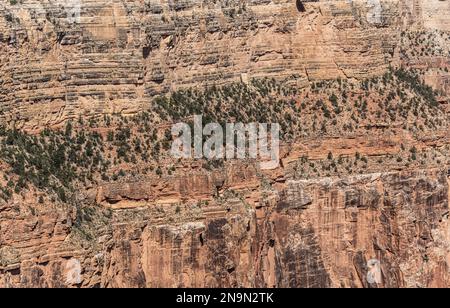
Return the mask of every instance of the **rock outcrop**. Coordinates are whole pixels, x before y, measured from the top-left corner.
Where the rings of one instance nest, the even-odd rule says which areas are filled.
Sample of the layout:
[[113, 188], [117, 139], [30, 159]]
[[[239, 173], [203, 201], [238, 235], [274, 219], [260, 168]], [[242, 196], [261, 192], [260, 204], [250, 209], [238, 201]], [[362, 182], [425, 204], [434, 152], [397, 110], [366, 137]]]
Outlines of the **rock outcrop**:
[[[449, 1], [390, 0], [350, 1], [301, 1], [303, 9], [298, 9], [295, 0], [267, 1], [155, 1], [89, 0], [71, 1], [64, 5], [58, 5], [58, 1], [22, 0], [14, 6], [8, 2], [0, 6], [0, 48], [3, 55], [0, 64], [2, 75], [0, 85], [1, 117], [29, 129], [55, 125], [82, 115], [112, 113], [132, 114], [148, 106], [154, 94], [192, 86], [220, 84], [263, 77], [289, 80], [298, 87], [306, 86], [309, 81], [342, 78], [363, 78], [383, 74], [391, 64], [398, 62], [397, 52], [402, 31], [420, 27], [448, 30]], [[80, 3], [80, 15], [74, 14], [72, 3]]]
[[[447, 170], [410, 171], [312, 180], [289, 180], [278, 190], [267, 190], [258, 186], [258, 198], [247, 198], [251, 192], [244, 190], [237, 194], [228, 190], [220, 193], [222, 202], [176, 203], [147, 206], [147, 200], [136, 201], [133, 208], [116, 210], [109, 216], [102, 214], [103, 223], [95, 222], [96, 235], [85, 247], [83, 236], [87, 231], [74, 231], [77, 227], [69, 212], [41, 213], [37, 219], [31, 215], [18, 219], [21, 209], [14, 216], [14, 209], [2, 213], [1, 264], [0, 285], [10, 287], [61, 287], [66, 286], [101, 287], [445, 287], [449, 285], [449, 186]], [[378, 260], [380, 264], [380, 279], [375, 282], [367, 280], [370, 260]], [[139, 198], [134, 191], [122, 191], [123, 198]], [[135, 184], [136, 190], [146, 187]]]
[[[0, 287], [360, 287], [450, 287], [450, 156], [449, 113], [450, 69], [450, 0], [368, 0], [338, 1], [264, 0], [195, 1], [147, 0], [105, 0], [57, 1], [19, 0], [0, 3]], [[179, 118], [186, 115], [188, 108], [242, 115], [278, 117], [296, 139], [282, 143], [279, 168], [262, 171], [254, 161], [222, 161], [202, 165], [204, 161], [176, 160], [163, 156], [167, 138], [164, 129], [170, 127], [172, 103], [186, 101], [194, 106], [177, 109]], [[234, 82], [247, 86], [229, 95], [191, 95], [188, 99], [156, 101], [155, 95], [173, 94], [175, 90], [225, 85]], [[243, 107], [248, 114], [233, 113], [233, 95], [255, 100]], [[252, 92], [254, 78], [274, 78], [270, 83], [259, 82], [259, 92]], [[207, 98], [219, 100], [209, 109], [194, 102]], [[58, 135], [49, 132], [64, 127]]]

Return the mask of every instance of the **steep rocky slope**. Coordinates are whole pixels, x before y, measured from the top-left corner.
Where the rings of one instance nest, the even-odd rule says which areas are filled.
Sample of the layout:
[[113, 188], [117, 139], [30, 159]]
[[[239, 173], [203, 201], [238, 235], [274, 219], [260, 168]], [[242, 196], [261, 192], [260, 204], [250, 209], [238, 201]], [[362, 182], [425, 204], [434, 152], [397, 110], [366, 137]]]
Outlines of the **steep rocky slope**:
[[299, 10], [295, 0], [263, 1], [156, 1], [82, 0], [80, 18], [67, 18], [67, 7], [57, 1], [20, 0], [13, 5], [7, 1], [0, 6], [0, 30], [2, 79], [1, 97], [3, 118], [14, 121], [28, 129], [36, 129], [46, 125], [57, 125], [70, 118], [75, 118], [80, 114], [97, 114], [118, 112], [133, 113], [146, 108], [153, 94], [204, 84], [220, 84], [252, 78], [271, 77], [286, 79], [300, 87], [305, 87], [312, 80], [340, 78], [361, 78], [383, 74], [390, 64], [397, 61], [401, 31], [421, 28], [428, 29], [448, 30], [447, 14], [449, 1], [394, 0], [390, 1], [302, 1], [305, 11]]
[[[279, 190], [263, 188], [251, 174], [227, 175], [227, 189], [211, 201], [188, 201], [176, 203], [167, 199], [168, 194], [179, 194], [188, 200], [208, 198], [208, 175], [198, 175], [179, 180], [183, 186], [195, 185], [197, 191], [161, 191], [160, 202], [155, 202], [143, 195], [151, 184], [136, 182], [129, 185], [103, 187], [99, 198], [116, 210], [102, 210], [99, 206], [81, 210], [82, 225], [77, 224], [73, 211], [59, 206], [32, 213], [24, 208], [2, 208], [2, 269], [1, 286], [58, 287], [67, 286], [142, 287], [365, 287], [447, 287], [449, 282], [448, 269], [449, 256], [448, 211], [449, 184], [446, 170], [427, 170], [311, 180], [289, 181], [279, 186]], [[376, 284], [369, 284], [366, 279], [368, 259], [381, 260], [382, 279]]]
[[[450, 185], [449, 126], [450, 4], [449, 0], [291, 1], [284, 0], [220, 1], [123, 1], [119, 0], [81, 1], [81, 15], [67, 18], [67, 10], [60, 1], [17, 0], [0, 3], [0, 287], [450, 287], [450, 236], [449, 215]], [[280, 122], [283, 136], [279, 168], [262, 171], [256, 161], [235, 161], [175, 160], [168, 155], [170, 124], [201, 112], [209, 121]], [[366, 277], [379, 269], [373, 280]]]

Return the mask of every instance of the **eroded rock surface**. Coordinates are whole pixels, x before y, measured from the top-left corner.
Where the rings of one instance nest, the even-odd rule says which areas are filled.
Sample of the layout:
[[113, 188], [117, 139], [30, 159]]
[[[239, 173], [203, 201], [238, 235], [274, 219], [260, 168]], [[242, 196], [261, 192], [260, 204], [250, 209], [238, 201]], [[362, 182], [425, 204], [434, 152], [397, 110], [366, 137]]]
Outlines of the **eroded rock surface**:
[[[342, 178], [326, 178], [314, 180], [289, 181], [279, 190], [266, 191], [258, 186], [258, 198], [242, 199], [227, 191], [222, 193], [222, 203], [147, 205], [150, 200], [143, 200], [132, 209], [115, 210], [103, 226], [95, 225], [95, 238], [87, 240], [80, 235], [70, 220], [70, 214], [41, 214], [38, 219], [17, 220], [17, 216], [2, 215], [1, 285], [12, 287], [60, 287], [64, 286], [143, 287], [436, 287], [449, 286], [448, 262], [450, 255], [448, 214], [449, 182], [446, 169], [422, 171], [365, 175]], [[371, 284], [367, 278], [371, 259], [380, 261], [381, 280]], [[137, 197], [130, 191], [130, 199]]]
[[378, 1], [302, 1], [304, 10], [299, 10], [295, 0], [267, 1], [163, 1], [81, 0], [81, 15], [67, 18], [72, 9], [53, 1], [20, 0], [20, 4], [12, 5], [8, 2], [0, 5], [0, 46], [3, 56], [0, 63], [2, 75], [0, 93], [2, 118], [32, 130], [43, 126], [60, 124], [68, 119], [75, 119], [80, 115], [114, 113], [133, 114], [149, 105], [153, 95], [181, 88], [203, 85], [216, 85], [254, 78], [268, 77], [289, 81], [300, 88], [311, 81], [341, 78], [363, 78], [382, 75], [390, 65], [400, 62], [398, 54], [401, 31], [422, 28], [448, 30], [449, 1], [390, 0]]
[[[151, 160], [144, 166], [117, 159], [109, 171], [115, 175], [121, 171], [127, 176], [110, 178], [76, 181], [73, 203], [61, 201], [55, 193], [29, 185], [13, 192], [21, 177], [12, 174], [17, 158], [0, 163], [0, 198], [0, 221], [0, 287], [429, 287], [450, 287], [449, 160], [449, 17], [449, 0], [290, 1], [286, 0], [218, 1], [163, 1], [81, 0], [81, 14], [67, 18], [67, 10], [56, 1], [21, 0], [19, 4], [4, 0], [0, 6], [0, 128], [7, 124], [32, 133], [65, 125], [71, 119], [101, 118], [104, 114], [132, 115], [148, 109], [155, 95], [180, 89], [242, 82], [249, 85], [252, 78], [274, 78], [299, 89], [312, 87], [314, 81], [339, 78], [339, 92], [342, 80], [354, 81], [377, 76], [381, 79], [367, 87], [351, 83], [344, 87], [356, 102], [354, 109], [344, 97], [335, 100], [335, 110], [346, 107], [347, 118], [335, 122], [363, 123], [359, 129], [321, 133], [312, 115], [333, 122], [325, 114], [326, 106], [306, 109], [314, 135], [308, 130], [293, 144], [282, 144], [280, 166], [272, 170], [261, 170], [252, 162], [230, 163], [209, 172], [197, 162], [181, 162], [170, 174], [143, 172], [144, 167], [154, 167]], [[363, 109], [363, 94], [379, 91], [390, 65], [421, 69], [423, 80], [434, 88], [437, 99], [414, 79], [407, 90], [403, 83], [393, 84], [387, 95], [402, 108], [393, 109], [382, 94], [374, 94]], [[119, 127], [118, 123], [106, 127], [80, 124], [83, 130], [95, 132], [100, 140]], [[294, 106], [308, 95], [311, 103], [327, 94], [310, 91], [295, 99]], [[6, 137], [2, 141], [10, 151], [16, 144]], [[374, 118], [378, 108], [385, 108], [387, 114]], [[399, 122], [398, 110], [406, 112], [404, 123]]]

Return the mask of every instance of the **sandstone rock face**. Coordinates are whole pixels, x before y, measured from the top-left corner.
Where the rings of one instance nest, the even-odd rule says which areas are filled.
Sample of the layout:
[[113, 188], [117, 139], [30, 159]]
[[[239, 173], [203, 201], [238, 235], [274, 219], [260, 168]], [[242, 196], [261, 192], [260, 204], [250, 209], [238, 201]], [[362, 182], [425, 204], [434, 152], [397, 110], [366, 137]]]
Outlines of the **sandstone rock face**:
[[[71, 232], [73, 212], [67, 210], [51, 208], [39, 214], [27, 213], [25, 208], [16, 206], [1, 209], [0, 228], [2, 235], [0, 239], [0, 286], [5, 287], [14, 287], [18, 286], [29, 287], [48, 287], [59, 288], [67, 286], [77, 285], [79, 278], [76, 274], [76, 266], [72, 265], [77, 255], [83, 255], [81, 251], [77, 252], [75, 247], [65, 245], [65, 241]], [[51, 277], [58, 277], [58, 279], [51, 279]]]
[[[347, 108], [348, 120], [336, 116], [335, 120], [363, 123], [359, 130], [308, 134], [291, 144], [282, 144], [279, 168], [262, 171], [254, 161], [225, 162], [222, 168], [200, 168], [201, 162], [182, 162], [169, 174], [156, 174], [136, 169], [154, 168], [154, 161], [135, 165], [110, 156], [114, 175], [120, 171], [128, 174], [123, 177], [88, 180], [87, 173], [75, 186], [74, 198], [65, 203], [49, 191], [31, 186], [12, 192], [20, 179], [13, 171], [18, 156], [0, 156], [0, 287], [283, 287], [287, 288], [314, 287], [450, 287], [450, 227], [449, 223], [450, 171], [448, 117], [450, 113], [449, 0], [367, 0], [339, 1], [243, 0], [218, 1], [122, 0], [81, 0], [80, 12], [55, 0], [21, 0], [19, 6], [5, 0], [0, 6], [0, 130], [6, 124], [33, 133], [47, 127], [59, 128], [69, 120], [107, 114], [131, 115], [148, 108], [158, 93], [171, 93], [176, 89], [226, 84], [236, 81], [249, 84], [252, 78], [275, 78], [300, 89], [312, 87], [312, 82], [332, 79], [357, 80], [379, 75], [380, 80], [364, 88], [349, 84], [337, 107]], [[424, 81], [436, 90], [436, 94], [413, 79], [414, 89], [405, 90], [404, 82], [380, 89], [389, 65], [420, 69]], [[106, 128], [93, 125], [85, 128], [106, 139], [110, 130], [127, 131], [120, 123]], [[400, 123], [389, 101], [399, 101], [409, 123]], [[19, 146], [0, 133], [0, 152]], [[366, 93], [389, 89], [390, 100], [380, 94], [364, 105]], [[385, 108], [392, 118], [369, 121], [379, 108]], [[312, 104], [330, 94], [308, 91]], [[436, 106], [427, 106], [424, 96], [437, 94]], [[157, 163], [169, 170], [170, 164], [161, 158]], [[315, 114], [324, 111], [319, 108], [301, 110]], [[129, 144], [138, 127], [129, 130]], [[301, 106], [302, 95], [292, 102]], [[38, 159], [25, 154], [22, 160]], [[88, 152], [79, 142], [79, 152]]]
[[30, 129], [59, 124], [68, 119], [88, 114], [118, 113], [131, 114], [143, 109], [150, 104], [152, 95], [184, 87], [227, 83], [249, 78], [270, 77], [289, 80], [300, 87], [306, 85], [308, 81], [335, 78], [360, 78], [379, 75], [397, 60], [396, 54], [401, 30], [422, 26], [432, 29], [448, 29], [449, 1], [390, 0], [350, 1], [303, 1], [304, 12], [293, 0], [265, 1], [165, 1], [80, 0], [80, 15], [70, 15], [75, 8], [67, 4], [58, 6], [57, 1], [22, 0], [19, 5], [0, 4], [0, 47], [3, 55], [0, 65], [2, 74], [0, 93], [2, 118]]
[[[103, 229], [96, 225], [96, 236], [91, 246], [85, 246], [80, 238], [68, 230], [76, 228], [68, 213], [41, 215], [39, 219], [17, 220], [17, 215], [1, 215], [1, 287], [60, 287], [64, 286], [103, 287], [446, 287], [450, 284], [448, 264], [450, 256], [448, 215], [449, 185], [447, 170], [427, 170], [353, 176], [344, 178], [325, 178], [314, 180], [289, 180], [278, 190], [265, 191], [263, 187], [258, 187], [258, 198], [241, 199], [224, 190], [222, 204], [211, 203], [175, 205], [147, 205], [149, 201], [135, 202], [134, 208], [115, 210]], [[373, 261], [379, 266], [377, 279], [367, 279], [373, 272]], [[134, 192], [122, 192], [122, 197], [137, 198]]]
[[[438, 173], [429, 177], [432, 173], [417, 172], [413, 177], [409, 173], [362, 176], [350, 179], [324, 179], [318, 182], [302, 181], [290, 183], [274, 216], [274, 234], [278, 243], [275, 247], [280, 257], [278, 286], [301, 287], [365, 287], [378, 286], [395, 287], [448, 286], [448, 243], [440, 246], [448, 235], [448, 188], [446, 174]], [[374, 259], [380, 262], [382, 275], [380, 283], [371, 285], [367, 279], [368, 261]]]

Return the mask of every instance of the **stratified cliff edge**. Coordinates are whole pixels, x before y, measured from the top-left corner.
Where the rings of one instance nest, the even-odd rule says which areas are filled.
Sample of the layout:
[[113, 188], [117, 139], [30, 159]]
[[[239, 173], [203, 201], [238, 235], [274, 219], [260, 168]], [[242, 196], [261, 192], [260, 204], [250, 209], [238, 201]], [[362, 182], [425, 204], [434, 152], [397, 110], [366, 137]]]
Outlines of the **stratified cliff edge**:
[[251, 78], [274, 77], [305, 87], [309, 81], [342, 78], [362, 78], [382, 75], [390, 65], [399, 60], [399, 45], [402, 31], [422, 28], [429, 29], [448, 30], [448, 1], [391, 0], [349, 1], [302, 1], [305, 11], [299, 10], [295, 0], [262, 1], [207, 1], [156, 1], [82, 0], [80, 18], [67, 18], [66, 4], [51, 0], [45, 1], [21, 0], [12, 6], [8, 1], [0, 5], [0, 35], [2, 58], [0, 63], [2, 73], [1, 94], [3, 118], [14, 121], [28, 129], [57, 124], [79, 115], [121, 112], [129, 114], [145, 108], [154, 94], [192, 86], [222, 84]]
[[[0, 8], [0, 287], [450, 287], [450, 229], [449, 222], [450, 178], [449, 100], [450, 86], [450, 1], [444, 0], [297, 1], [293, 0], [168, 1], [81, 0], [81, 15], [70, 17], [60, 0], [1, 2]], [[279, 168], [261, 170], [253, 160], [219, 162], [176, 160], [167, 155], [170, 124], [199, 113], [222, 124], [226, 120], [279, 122], [284, 130]]]
[[[66, 286], [101, 287], [447, 287], [449, 283], [449, 240], [448, 209], [449, 185], [446, 170], [429, 170], [310, 180], [288, 181], [280, 191], [267, 190], [254, 186], [251, 191], [262, 190], [250, 199], [243, 199], [226, 192], [224, 200], [216, 204], [199, 203], [187, 203], [177, 210], [170, 203], [156, 204], [144, 200], [138, 191], [146, 189], [147, 183], [135, 183], [129, 188], [105, 187], [103, 198], [120, 197], [128, 206], [108, 212], [97, 209], [93, 239], [80, 236], [70, 211], [49, 209], [36, 215], [26, 214], [26, 210], [2, 209], [1, 285], [8, 287], [61, 287]], [[376, 284], [369, 284], [367, 280], [369, 259], [381, 260], [382, 279]], [[207, 179], [198, 175], [182, 182], [206, 190]], [[230, 187], [246, 185], [255, 179], [250, 178], [228, 178]]]

